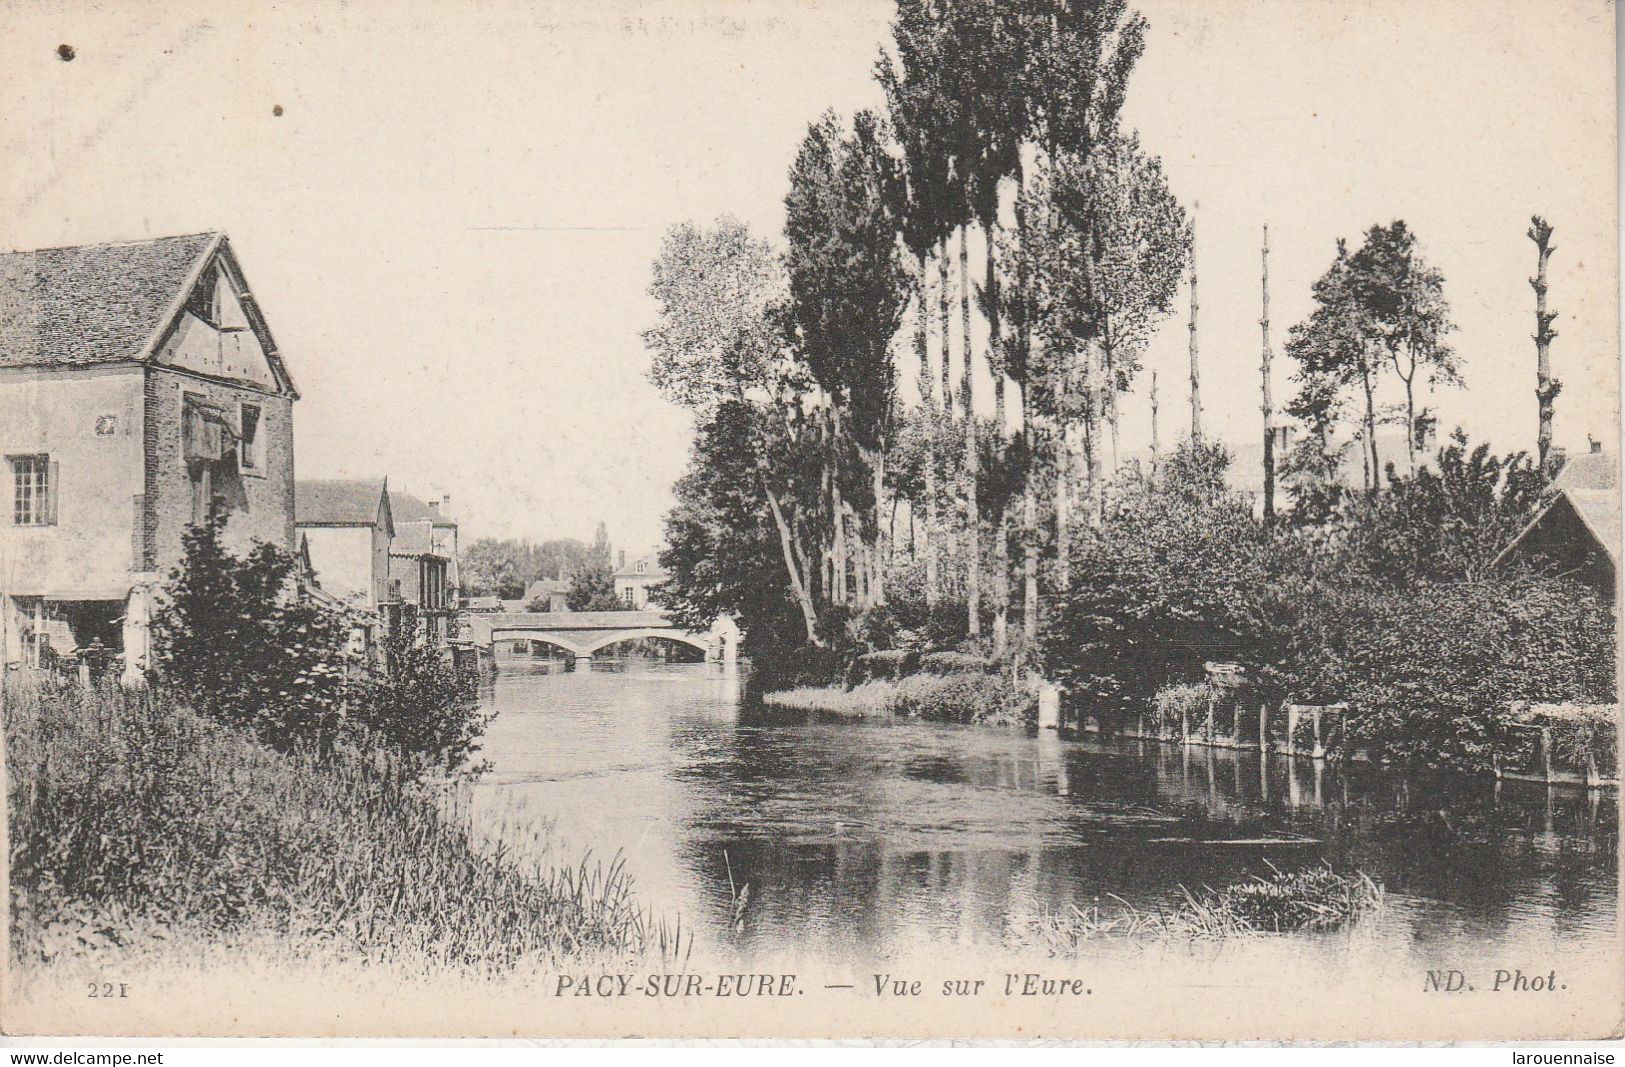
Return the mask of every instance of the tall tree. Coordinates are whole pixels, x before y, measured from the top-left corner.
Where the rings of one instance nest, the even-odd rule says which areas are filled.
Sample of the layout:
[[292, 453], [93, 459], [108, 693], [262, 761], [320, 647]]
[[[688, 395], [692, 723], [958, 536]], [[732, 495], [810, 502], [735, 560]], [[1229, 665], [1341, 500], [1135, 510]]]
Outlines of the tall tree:
[[1312, 286], [1314, 304], [1308, 318], [1292, 327], [1286, 349], [1297, 363], [1303, 379], [1322, 389], [1358, 386], [1363, 402], [1361, 433], [1366, 492], [1376, 493], [1381, 471], [1375, 432], [1376, 420], [1375, 395], [1383, 365], [1384, 351], [1367, 319], [1366, 311], [1355, 282], [1346, 241], [1339, 239], [1333, 263]]
[[[835, 465], [831, 479], [838, 587], [843, 585], [848, 557], [857, 563], [857, 607], [884, 602], [885, 525], [882, 520], [885, 454], [894, 428], [896, 371], [889, 349], [908, 300], [909, 280], [897, 246], [900, 173], [885, 147], [879, 118], [867, 111], [855, 115], [850, 136], [831, 113], [811, 126], [790, 172], [791, 186], [786, 198], [786, 234], [791, 316], [808, 369], [829, 399]], [[847, 515], [856, 515], [858, 545], [848, 545]], [[857, 462], [844, 462], [848, 444]]]
[[[1038, 482], [1042, 474], [1055, 479], [1056, 504], [1067, 504], [1068, 420], [1055, 401], [1058, 379], [1074, 382], [1090, 377], [1069, 360], [1042, 359], [1035, 365], [1033, 332], [1043, 283], [1032, 276], [1035, 260], [1018, 252], [1031, 238], [1033, 200], [1027, 174], [1049, 167], [1058, 172], [1071, 165], [1112, 167], [1104, 159], [1118, 143], [1117, 127], [1130, 76], [1144, 48], [1145, 21], [1122, 0], [1031, 0], [1005, 6], [997, 54], [1019, 75], [1008, 84], [1007, 126], [1030, 143], [1037, 166], [1029, 169], [1021, 145], [1014, 151], [1016, 253], [1007, 272], [1015, 290], [1005, 302], [1014, 327], [1003, 363], [1021, 391], [1021, 452], [1028, 458], [1022, 474], [1023, 630], [1029, 641], [1035, 639], [1038, 622]], [[1056, 226], [1079, 225], [1088, 233], [1090, 191], [1066, 190], [1075, 202], [1048, 213], [1050, 243], [1059, 236]], [[1083, 330], [1084, 353], [1091, 335], [1109, 345], [1109, 328]], [[1075, 330], [1061, 349], [1076, 354], [1080, 336]], [[1095, 292], [1104, 294], [1111, 288], [1095, 270]], [[1116, 396], [1112, 392], [1108, 401], [1115, 438]], [[1067, 541], [1057, 511], [1057, 548]], [[1053, 265], [1058, 249], [1050, 248], [1043, 257]], [[1045, 421], [1052, 424], [1043, 441]]]
[[1534, 216], [1527, 234], [1537, 247], [1537, 273], [1529, 280], [1536, 296], [1536, 331], [1533, 336], [1537, 351], [1537, 383], [1536, 394], [1538, 415], [1537, 454], [1538, 463], [1543, 471], [1547, 467], [1553, 431], [1554, 402], [1561, 389], [1561, 383], [1552, 376], [1550, 362], [1550, 343], [1558, 335], [1551, 327], [1558, 314], [1547, 309], [1547, 274], [1549, 258], [1555, 250], [1549, 243], [1554, 229], [1540, 216]]
[[[1093, 443], [1097, 438], [1096, 418], [1104, 418], [1115, 442], [1116, 395], [1131, 385], [1158, 322], [1171, 313], [1190, 244], [1185, 212], [1171, 193], [1159, 161], [1142, 150], [1135, 134], [1101, 137], [1087, 157], [1064, 151], [1040, 164], [1022, 200], [1028, 220], [1025, 244], [1010, 251], [1026, 278], [1037, 344], [1030, 362], [1031, 394], [1048, 402], [1028, 412], [1066, 422], [1081, 418], [1089, 444], [1092, 483], [1099, 489]], [[1069, 566], [1065, 474], [1068, 456], [1064, 434], [1055, 434], [1049, 452], [1049, 467], [1055, 474], [1058, 566], [1063, 571]]]
[[[936, 420], [935, 375], [929, 355], [929, 277], [933, 250], [943, 250], [943, 242], [964, 213], [962, 192], [954, 185], [951, 136], [954, 128], [953, 101], [943, 89], [941, 61], [945, 30], [931, 0], [900, 0], [892, 26], [894, 57], [883, 53], [876, 64], [876, 76], [885, 94], [891, 124], [901, 149], [903, 201], [898, 205], [903, 242], [914, 258], [914, 334], [921, 403], [929, 420]], [[924, 531], [919, 547], [926, 560], [926, 599], [933, 606], [941, 594], [937, 538], [941, 532], [938, 485], [940, 462], [928, 456], [923, 471], [926, 512]], [[941, 256], [941, 361], [943, 416], [951, 417], [952, 403], [947, 302], [946, 254]]]
[[1413, 231], [1401, 220], [1369, 228], [1362, 248], [1352, 257], [1351, 267], [1356, 295], [1361, 303], [1363, 320], [1380, 342], [1405, 390], [1408, 470], [1415, 472], [1420, 422], [1416, 408], [1415, 387], [1419, 371], [1426, 371], [1430, 383], [1460, 383], [1460, 364], [1455, 352], [1442, 338], [1454, 328], [1443, 292], [1443, 275], [1420, 256]]
[[[770, 247], [735, 219], [723, 217], [707, 230], [686, 222], [669, 228], [653, 267], [650, 292], [658, 304], [658, 323], [642, 335], [651, 356], [650, 379], [669, 399], [690, 411], [702, 423], [710, 420], [722, 404], [730, 401], [757, 406], [772, 424], [793, 433], [805, 388], [804, 373], [785, 346], [782, 313], [786, 284], [783, 265]], [[822, 646], [812, 580], [813, 553], [806, 522], [789, 509], [793, 489], [768, 461], [768, 450], [753, 449], [757, 485], [775, 525], [787, 581], [801, 613], [807, 643]]]

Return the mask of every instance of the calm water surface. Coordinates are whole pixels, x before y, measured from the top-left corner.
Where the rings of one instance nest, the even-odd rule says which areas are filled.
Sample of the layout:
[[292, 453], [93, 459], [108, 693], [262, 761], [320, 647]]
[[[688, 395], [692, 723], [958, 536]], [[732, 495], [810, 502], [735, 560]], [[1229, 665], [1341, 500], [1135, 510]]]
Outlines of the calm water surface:
[[[563, 854], [623, 855], [643, 900], [747, 959], [792, 953], [870, 959], [930, 946], [1008, 944], [1014, 929], [1043, 911], [1121, 898], [1144, 908], [1178, 899], [1182, 887], [1219, 886], [1269, 869], [1322, 861], [1366, 871], [1386, 887], [1389, 902], [1373, 926], [1386, 951], [1436, 966], [1504, 958], [1508, 945], [1539, 952], [1603, 950], [1614, 941], [1617, 905], [1617, 809], [1614, 794], [1450, 777], [1402, 777], [1359, 766], [1340, 772], [1307, 761], [1147, 742], [1069, 741], [987, 728], [767, 713], [742, 704], [740, 673], [715, 665], [599, 660], [590, 670], [566, 672], [561, 662], [506, 660], [484, 699], [498, 714], [484, 745], [495, 770], [479, 788], [482, 818], [519, 816], [548, 824]], [[731, 886], [750, 884], [752, 894], [743, 930], [733, 922]]]

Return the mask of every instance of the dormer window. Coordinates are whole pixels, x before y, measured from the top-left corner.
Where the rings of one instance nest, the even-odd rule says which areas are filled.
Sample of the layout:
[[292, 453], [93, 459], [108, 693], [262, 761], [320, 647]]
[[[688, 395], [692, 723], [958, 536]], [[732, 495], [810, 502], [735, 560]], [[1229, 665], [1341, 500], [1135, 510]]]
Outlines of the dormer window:
[[636, 565], [636, 573], [641, 574], [646, 572], [647, 565], [646, 561], [639, 561]]

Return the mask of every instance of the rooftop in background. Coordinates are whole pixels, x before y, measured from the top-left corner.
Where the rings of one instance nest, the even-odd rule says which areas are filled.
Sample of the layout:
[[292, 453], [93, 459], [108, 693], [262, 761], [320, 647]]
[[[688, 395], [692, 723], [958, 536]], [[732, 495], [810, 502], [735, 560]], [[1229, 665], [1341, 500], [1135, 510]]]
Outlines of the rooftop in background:
[[665, 578], [668, 574], [660, 567], [657, 556], [647, 555], [636, 559], [614, 572], [613, 578]]
[[1604, 451], [1598, 443], [1593, 443], [1591, 451], [1567, 458], [1552, 483], [1553, 489], [1566, 489], [1582, 491], [1601, 491], [1614, 492], [1618, 486], [1618, 456]]
[[447, 513], [446, 508], [450, 498], [445, 496], [438, 500], [427, 502], [409, 493], [392, 489], [389, 494], [393, 518], [396, 523], [421, 522], [426, 521], [444, 525], [456, 525], [456, 521]]
[[[380, 505], [388, 479], [330, 480], [297, 480], [295, 487], [295, 521], [297, 525], [336, 526], [372, 525], [377, 521]], [[393, 510], [391, 506], [389, 520], [393, 525]]]

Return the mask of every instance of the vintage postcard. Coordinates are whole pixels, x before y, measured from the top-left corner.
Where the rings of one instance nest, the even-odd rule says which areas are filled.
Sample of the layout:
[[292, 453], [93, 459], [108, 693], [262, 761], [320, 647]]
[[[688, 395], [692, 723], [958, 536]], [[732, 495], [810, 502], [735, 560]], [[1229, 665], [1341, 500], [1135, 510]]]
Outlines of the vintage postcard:
[[0, 1023], [8, 1035], [1364, 1041], [1605, 1039], [1625, 1026], [1619, 866], [1619, 282], [1615, 8], [1601, 0], [157, 0], [0, 0], [0, 600], [8, 937]]

